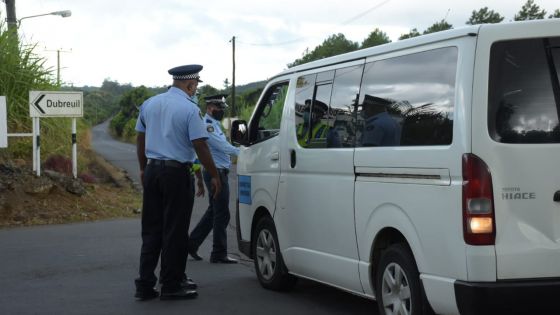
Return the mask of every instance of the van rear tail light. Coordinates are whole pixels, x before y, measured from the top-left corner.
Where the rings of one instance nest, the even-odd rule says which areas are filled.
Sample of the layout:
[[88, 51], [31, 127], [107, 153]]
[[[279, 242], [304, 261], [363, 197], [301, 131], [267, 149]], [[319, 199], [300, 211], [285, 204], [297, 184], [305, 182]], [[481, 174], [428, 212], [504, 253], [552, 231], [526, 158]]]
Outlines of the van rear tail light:
[[470, 245], [495, 245], [495, 222], [494, 205], [491, 174], [485, 162], [477, 156], [473, 154], [464, 154], [462, 158], [463, 186], [463, 194], [462, 198], [463, 208], [463, 232], [465, 242]]

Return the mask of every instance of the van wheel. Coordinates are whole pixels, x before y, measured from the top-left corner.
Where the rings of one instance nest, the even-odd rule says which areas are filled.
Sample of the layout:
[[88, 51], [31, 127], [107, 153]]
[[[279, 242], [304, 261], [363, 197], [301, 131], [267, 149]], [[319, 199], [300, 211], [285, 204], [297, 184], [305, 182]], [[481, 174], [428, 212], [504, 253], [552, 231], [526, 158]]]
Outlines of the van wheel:
[[412, 254], [407, 246], [403, 244], [393, 244], [382, 252], [380, 262], [376, 271], [376, 296], [380, 315], [405, 314], [429, 314], [431, 309], [428, 303], [424, 298], [417, 268]]
[[254, 257], [254, 264], [256, 273], [260, 283], [265, 288], [278, 291], [285, 291], [291, 289], [295, 284], [297, 278], [289, 274], [282, 257], [279, 248], [278, 238], [274, 224], [270, 217], [263, 217], [258, 223], [256, 228], [254, 241], [252, 242]]

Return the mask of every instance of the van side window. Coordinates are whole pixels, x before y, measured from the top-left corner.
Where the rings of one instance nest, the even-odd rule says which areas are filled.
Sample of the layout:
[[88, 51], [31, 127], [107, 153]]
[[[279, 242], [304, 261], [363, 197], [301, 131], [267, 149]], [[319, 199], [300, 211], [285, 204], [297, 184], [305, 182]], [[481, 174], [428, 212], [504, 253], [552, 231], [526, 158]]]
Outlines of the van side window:
[[355, 101], [359, 91], [359, 86], [363, 69], [362, 65], [321, 72], [316, 74], [303, 76], [298, 79], [296, 94], [296, 134], [299, 145], [305, 148], [330, 148], [353, 147], [355, 138], [353, 110]]
[[289, 82], [284, 82], [273, 86], [267, 90], [257, 109], [249, 127], [250, 133], [250, 142], [259, 142], [278, 135], [280, 128], [281, 120], [284, 104], [287, 94]]
[[333, 142], [339, 141], [332, 147], [354, 147], [356, 135], [356, 127], [354, 109], [357, 102], [364, 65], [359, 65], [336, 70], [331, 101], [331, 116], [333, 120], [332, 126], [334, 130], [333, 135]]
[[560, 37], [552, 38], [529, 39], [506, 41], [495, 43], [491, 46], [488, 95], [488, 123], [489, 133], [494, 140], [503, 143], [560, 143], [560, 126], [559, 122], [560, 108], [560, 85], [559, 81], [560, 67]]
[[310, 130], [309, 129], [311, 118], [310, 110], [311, 106], [311, 101], [314, 95], [315, 89], [316, 74], [312, 74], [299, 77], [297, 81], [295, 97], [295, 124], [297, 141], [301, 147], [308, 147]]
[[457, 65], [457, 47], [447, 47], [373, 62], [366, 64], [360, 92], [359, 106], [357, 106], [356, 139], [356, 147], [373, 146], [408, 146], [431, 145], [447, 145], [452, 143], [453, 116], [455, 93], [455, 81]]

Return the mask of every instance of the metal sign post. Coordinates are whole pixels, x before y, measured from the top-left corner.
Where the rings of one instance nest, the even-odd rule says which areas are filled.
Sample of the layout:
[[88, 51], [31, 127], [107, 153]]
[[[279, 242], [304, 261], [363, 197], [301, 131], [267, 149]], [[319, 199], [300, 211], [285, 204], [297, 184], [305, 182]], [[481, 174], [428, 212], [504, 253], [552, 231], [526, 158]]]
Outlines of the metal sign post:
[[34, 117], [32, 119], [32, 146], [33, 172], [36, 172], [37, 170], [37, 160], [36, 155], [37, 157], [37, 152], [36, 147], [37, 149], [37, 144], [36, 139], [37, 141], [36, 132], [37, 127], [38, 123], [35, 121], [39, 119]]
[[76, 129], [76, 118], [72, 118], [72, 163], [73, 177], [77, 179], [77, 148]]
[[74, 179], [77, 177], [77, 152], [76, 129], [76, 117], [83, 117], [83, 92], [46, 91], [29, 91], [29, 112], [34, 121], [33, 125], [34, 169], [40, 177], [40, 117], [72, 117], [72, 167]]
[[34, 122], [34, 140], [35, 146], [34, 150], [36, 159], [35, 162], [36, 176], [40, 176], [41, 171], [41, 167], [40, 160], [41, 162], [40, 153], [40, 119], [38, 118], [33, 118]]
[[5, 148], [8, 146], [7, 135], [7, 120], [6, 101], [6, 97], [4, 96], [0, 96], [0, 148]]
[[8, 147], [8, 137], [33, 137], [33, 171], [37, 170], [36, 169], [36, 162], [35, 141], [35, 121], [33, 121], [33, 133], [8, 133], [7, 126], [7, 104], [5, 96], [0, 96], [0, 148], [4, 148]]

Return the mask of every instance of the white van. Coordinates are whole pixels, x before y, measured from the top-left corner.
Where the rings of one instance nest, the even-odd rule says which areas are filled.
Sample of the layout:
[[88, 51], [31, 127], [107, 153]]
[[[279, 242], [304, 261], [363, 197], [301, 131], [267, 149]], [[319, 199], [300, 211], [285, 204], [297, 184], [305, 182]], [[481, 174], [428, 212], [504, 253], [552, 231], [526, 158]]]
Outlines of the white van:
[[297, 277], [312, 279], [378, 301], [380, 314], [420, 314], [425, 313], [460, 314], [560, 314], [560, 187], [560, 19], [473, 26], [427, 35], [328, 58], [291, 68], [270, 79], [249, 122], [237, 121], [232, 127], [232, 139], [242, 146], [237, 165], [238, 189], [237, 232], [240, 250], [254, 260], [258, 279], [265, 288], [280, 290], [290, 289]]

